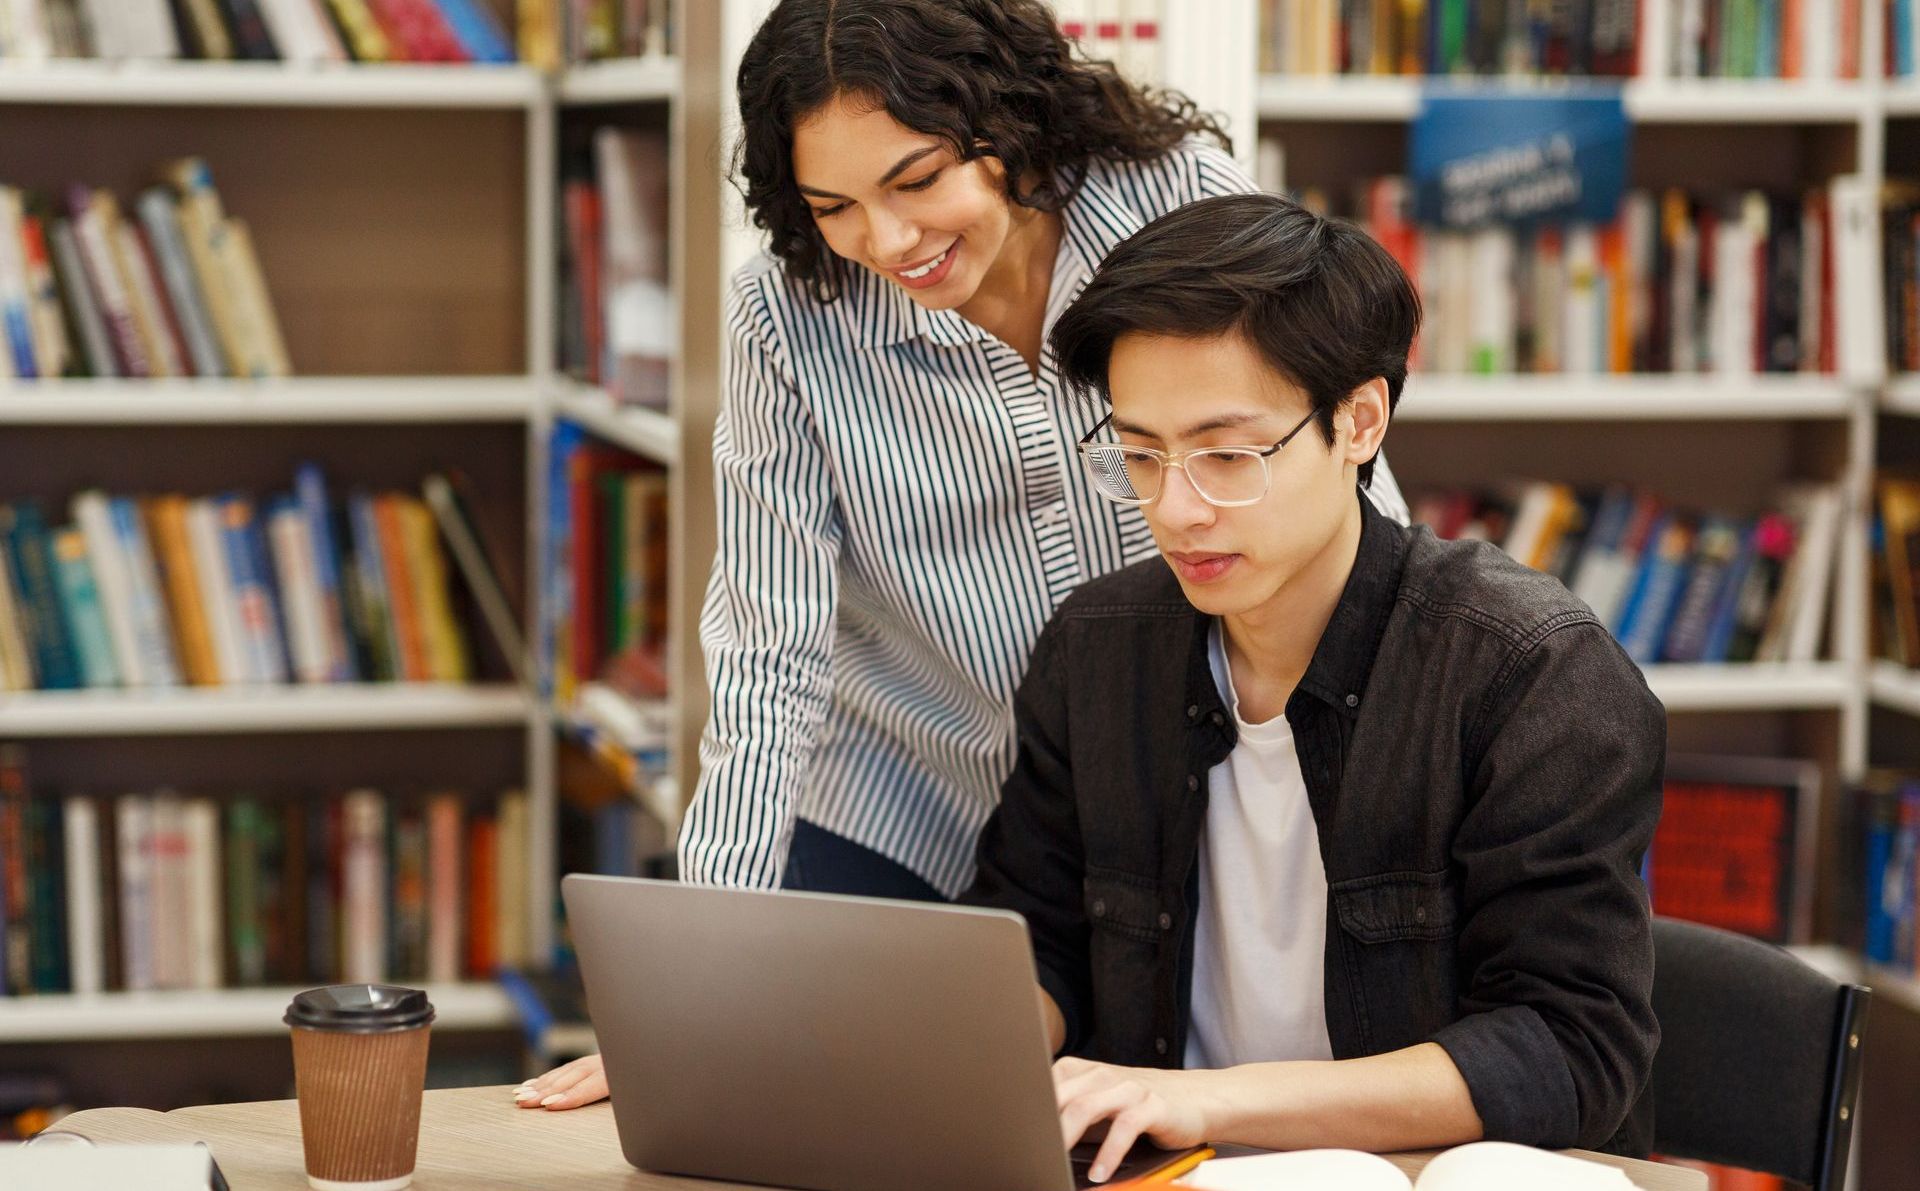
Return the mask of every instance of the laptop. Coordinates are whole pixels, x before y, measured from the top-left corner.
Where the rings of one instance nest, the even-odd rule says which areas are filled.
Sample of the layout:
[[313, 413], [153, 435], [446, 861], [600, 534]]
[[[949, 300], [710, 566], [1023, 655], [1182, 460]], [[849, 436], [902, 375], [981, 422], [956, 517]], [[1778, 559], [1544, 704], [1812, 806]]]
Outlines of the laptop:
[[[1070, 1156], [1062, 1141], [1034, 966], [1024, 919], [1010, 912], [806, 893], [724, 889], [627, 878], [567, 875], [561, 887], [624, 1156], [644, 1171], [825, 1191], [1076, 1191], [1096, 1150], [1083, 1144]], [[1136, 1177], [1181, 1156], [1141, 1144], [1109, 1181]]]

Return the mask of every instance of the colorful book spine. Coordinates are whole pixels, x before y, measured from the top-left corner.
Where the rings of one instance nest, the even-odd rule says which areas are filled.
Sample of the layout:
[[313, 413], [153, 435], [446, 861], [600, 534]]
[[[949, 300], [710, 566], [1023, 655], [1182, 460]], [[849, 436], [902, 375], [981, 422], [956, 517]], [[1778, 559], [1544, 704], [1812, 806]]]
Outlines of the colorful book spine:
[[257, 540], [258, 529], [251, 500], [243, 495], [231, 494], [219, 500], [219, 511], [226, 561], [233, 580], [247, 673], [253, 682], [285, 683], [287, 670], [279, 613], [269, 574], [262, 566], [263, 555]]
[[54, 572], [50, 535], [37, 503], [26, 501], [0, 507], [0, 534], [4, 535], [30, 647], [41, 690], [78, 690], [83, 684], [79, 661], [63, 614]]
[[78, 529], [62, 529], [52, 533], [54, 575], [64, 617], [72, 634], [83, 685], [92, 688], [118, 687], [120, 679], [105, 615], [89, 562], [85, 536]]
[[140, 673], [146, 685], [156, 687], [176, 687], [183, 681], [181, 669], [173, 646], [172, 631], [158, 566], [138, 503], [130, 497], [115, 497], [107, 502], [120, 557], [126, 561], [130, 612]]
[[349, 640], [350, 628], [339, 541], [334, 529], [332, 507], [323, 473], [316, 464], [302, 463], [295, 472], [295, 496], [307, 524], [307, 535], [313, 550], [313, 569], [321, 600], [331, 659], [329, 677], [330, 681], [356, 681], [360, 677]]

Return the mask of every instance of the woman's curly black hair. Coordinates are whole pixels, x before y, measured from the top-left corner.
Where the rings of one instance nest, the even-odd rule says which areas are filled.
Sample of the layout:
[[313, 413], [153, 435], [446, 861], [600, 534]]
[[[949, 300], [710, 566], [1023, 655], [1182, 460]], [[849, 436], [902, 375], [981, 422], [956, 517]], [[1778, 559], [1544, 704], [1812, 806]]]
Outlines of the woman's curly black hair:
[[792, 176], [792, 139], [795, 125], [840, 93], [868, 97], [907, 128], [943, 139], [961, 161], [992, 155], [1002, 161], [1010, 202], [1056, 212], [1075, 196], [1088, 160], [1141, 161], [1159, 157], [1188, 136], [1201, 135], [1231, 147], [1219, 119], [1176, 91], [1142, 89], [1126, 81], [1110, 64], [1078, 58], [1044, 0], [781, 0], [752, 38], [736, 76], [743, 130], [735, 155], [735, 174], [753, 223], [769, 233], [771, 253], [821, 301], [832, 301], [842, 289], [844, 263], [828, 248]]

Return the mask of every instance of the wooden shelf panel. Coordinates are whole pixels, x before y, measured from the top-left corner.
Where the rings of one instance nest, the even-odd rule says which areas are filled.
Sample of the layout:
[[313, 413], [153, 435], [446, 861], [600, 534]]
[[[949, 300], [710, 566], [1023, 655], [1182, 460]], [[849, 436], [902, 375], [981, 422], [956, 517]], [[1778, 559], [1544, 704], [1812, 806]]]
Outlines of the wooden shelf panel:
[[541, 100], [547, 84], [538, 70], [514, 65], [334, 64], [313, 65], [255, 62], [60, 60], [34, 64], [0, 63], [0, 104], [155, 105], [255, 107], [524, 108]]
[[531, 704], [525, 693], [516, 686], [395, 683], [315, 686], [198, 688], [166, 690], [93, 690], [0, 694], [0, 738], [177, 735], [511, 727], [527, 725]]
[[488, 377], [299, 378], [271, 381], [224, 380], [65, 380], [0, 382], [0, 425], [289, 424], [412, 422], [516, 422], [529, 418], [537, 402], [538, 386], [528, 378]]
[[[51, 994], [0, 998], [0, 1043], [273, 1035], [286, 1031], [282, 1016], [298, 987], [270, 987], [241, 989], [183, 990], [83, 995]], [[424, 986], [435, 1009], [434, 1030], [509, 1029], [519, 1025], [513, 1006], [499, 986], [490, 982]]]
[[1862, 399], [1845, 382], [1827, 376], [1613, 375], [1583, 376], [1555, 375], [1473, 376], [1423, 373], [1410, 379], [1394, 418], [1401, 421], [1548, 421], [1797, 420], [1841, 419], [1849, 416]]

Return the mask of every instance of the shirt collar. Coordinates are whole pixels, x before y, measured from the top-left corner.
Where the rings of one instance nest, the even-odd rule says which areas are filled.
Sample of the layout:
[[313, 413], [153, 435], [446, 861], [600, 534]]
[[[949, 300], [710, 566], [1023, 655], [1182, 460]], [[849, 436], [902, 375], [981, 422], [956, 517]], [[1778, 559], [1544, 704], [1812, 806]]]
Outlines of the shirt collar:
[[1380, 641], [1396, 603], [1408, 546], [1408, 533], [1376, 510], [1364, 492], [1355, 491], [1362, 510], [1361, 535], [1354, 564], [1341, 597], [1298, 687], [1352, 718], [1357, 718]]
[[[917, 338], [946, 347], [986, 340], [988, 333], [952, 310], [929, 311], [912, 300], [903, 289], [861, 266], [847, 265], [842, 304], [861, 348], [882, 348]], [[1102, 169], [1088, 169], [1076, 197], [1062, 209], [1063, 233], [1048, 306], [1053, 315], [1066, 307], [1059, 294], [1078, 295], [1112, 246], [1146, 225], [1147, 217], [1132, 207]]]

